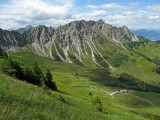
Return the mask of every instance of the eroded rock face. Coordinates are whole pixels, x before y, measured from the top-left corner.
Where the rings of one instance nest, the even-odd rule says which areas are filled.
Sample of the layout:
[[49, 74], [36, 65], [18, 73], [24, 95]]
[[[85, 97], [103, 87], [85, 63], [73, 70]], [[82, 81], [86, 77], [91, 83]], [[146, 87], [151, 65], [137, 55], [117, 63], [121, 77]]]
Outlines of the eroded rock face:
[[61, 47], [65, 47], [66, 44], [71, 42], [75, 44], [82, 44], [88, 40], [92, 38], [93, 33], [97, 32], [101, 32], [108, 37], [109, 37], [115, 41], [121, 42], [128, 41], [139, 41], [137, 37], [125, 26], [118, 28], [106, 23], [102, 20], [96, 21], [89, 21], [87, 22], [83, 20], [79, 21], [74, 21], [68, 24], [58, 27], [55, 31], [54, 29], [50, 27], [46, 27], [41, 25], [34, 28], [30, 34], [28, 35], [27, 40], [30, 42], [28, 43], [33, 43], [33, 42], [46, 44], [48, 42], [55, 39], [55, 40], [59, 40], [61, 43]]
[[[86, 21], [83, 20], [79, 21], [74, 21], [70, 23], [63, 26], [58, 27], [56, 30], [51, 27], [45, 27], [47, 26], [40, 25], [36, 27], [28, 26], [23, 29], [24, 28], [19, 29], [19, 31], [21, 31], [23, 35], [20, 34], [15, 31], [9, 31], [0, 29], [0, 45], [3, 46], [23, 46], [26, 44], [37, 43], [46, 44], [47, 42], [55, 40], [55, 41], [59, 41], [61, 45], [59, 45], [63, 48], [69, 43], [77, 44], [80, 45], [87, 41], [91, 40], [93, 33], [100, 32], [107, 36], [115, 41], [121, 42], [128, 41], [139, 41], [137, 37], [125, 26], [118, 28], [106, 23], [102, 20], [96, 21]], [[28, 36], [25, 37], [23, 36], [24, 34]]]
[[33, 42], [45, 44], [50, 41], [51, 41], [52, 37], [54, 33], [54, 29], [50, 27], [46, 27], [46, 26], [41, 25], [36, 27], [32, 30], [32, 31], [27, 37], [28, 44], [29, 43], [33, 43]]
[[134, 41], [139, 41], [139, 40], [136, 35], [131, 32], [126, 26], [120, 27], [120, 28], [112, 26], [112, 25], [106, 23], [102, 20], [98, 20], [100, 21], [88, 21], [88, 24], [90, 24], [91, 28], [96, 31], [100, 31], [101, 32], [108, 37], [109, 37], [115, 41], [120, 42], [122, 42], [131, 41], [129, 42]]

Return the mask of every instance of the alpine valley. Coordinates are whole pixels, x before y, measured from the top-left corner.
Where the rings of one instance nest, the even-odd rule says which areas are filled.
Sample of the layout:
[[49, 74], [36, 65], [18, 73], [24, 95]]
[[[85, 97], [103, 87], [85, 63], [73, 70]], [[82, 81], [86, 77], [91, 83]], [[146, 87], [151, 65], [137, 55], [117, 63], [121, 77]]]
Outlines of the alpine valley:
[[[35, 26], [28, 25], [27, 27], [11, 31], [0, 29], [0, 68], [0, 119], [7, 120], [23, 120], [27, 119], [48, 120], [160, 120], [160, 73], [160, 41], [151, 41], [142, 36], [137, 36], [128, 29], [127, 26], [120, 27], [116, 27], [101, 20], [96, 21], [87, 21], [83, 20], [77, 21], [73, 21], [65, 25], [57, 27], [58, 28], [47, 27], [43, 25]], [[51, 76], [53, 76], [52, 81], [48, 81]]]

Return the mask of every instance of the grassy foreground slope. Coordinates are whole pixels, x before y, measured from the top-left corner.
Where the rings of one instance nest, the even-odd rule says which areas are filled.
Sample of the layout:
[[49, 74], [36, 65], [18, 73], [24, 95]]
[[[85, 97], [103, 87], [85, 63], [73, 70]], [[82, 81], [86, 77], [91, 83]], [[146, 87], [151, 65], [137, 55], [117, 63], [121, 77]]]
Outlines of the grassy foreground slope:
[[[104, 113], [100, 113], [95, 111], [95, 107], [92, 103], [93, 98], [84, 93], [82, 95], [82, 92], [57, 81], [57, 83], [59, 90], [58, 92], [49, 91], [33, 85], [11, 78], [1, 73], [0, 78], [1, 87], [0, 88], [1, 99], [0, 104], [0, 112], [1, 110], [0, 118], [6, 120], [13, 119], [17, 120], [18, 119], [43, 119], [66, 120], [95, 120], [112, 119], [117, 118], [121, 119], [134, 118], [134, 119], [138, 118], [142, 119], [142, 118], [135, 115], [128, 114], [127, 111], [117, 109], [116, 107], [114, 108], [108, 109], [111, 107], [104, 106]], [[64, 97], [66, 101], [64, 104], [60, 99], [59, 100], [60, 95]]]
[[[115, 91], [120, 88], [107, 87], [95, 82], [93, 82], [91, 78], [84, 75], [91, 74], [88, 68], [87, 68], [73, 64], [66, 63], [54, 61], [48, 59], [43, 57], [40, 57], [30, 53], [18, 53], [10, 55], [15, 59], [20, 60], [26, 65], [31, 65], [34, 61], [38, 61], [42, 68], [48, 67], [47, 68], [51, 69], [58, 88], [57, 92], [45, 90], [45, 89], [23, 82], [17, 80], [7, 76], [1, 73], [0, 76], [0, 92], [1, 96], [0, 107], [0, 111], [2, 111], [0, 117], [2, 119], [49, 119], [60, 120], [58, 119], [67, 120], [101, 120], [114, 120], [129, 120], [127, 119], [136, 120], [141, 120], [152, 119], [152, 118], [156, 120], [160, 119], [160, 113], [159, 108], [160, 104], [159, 100], [160, 98], [160, 94], [156, 93], [148, 92], [136, 92], [132, 91], [127, 94], [120, 94], [114, 97], [109, 94]], [[96, 107], [93, 103], [97, 95], [100, 99], [103, 106], [103, 113], [96, 112]], [[60, 99], [60, 95], [65, 99], [66, 103], [63, 103]], [[91, 91], [92, 96], [88, 95]], [[75, 75], [76, 71], [79, 75]]]
[[[63, 94], [64, 98], [68, 101], [65, 104], [60, 101], [58, 97], [60, 93], [51, 91], [46, 91], [36, 86], [22, 82], [6, 76], [4, 75], [0, 75], [1, 80], [0, 78], [1, 88], [0, 86], [1, 91], [0, 112], [1, 110], [0, 118], [6, 120], [13, 119], [17, 120], [18, 119], [52, 119], [57, 120], [66, 119], [70, 120], [79, 119], [79, 120], [84, 119], [99, 119], [97, 118], [105, 119], [105, 116], [103, 116], [98, 113], [89, 112], [87, 112], [92, 110], [91, 105], [86, 101], [83, 102], [79, 99], [77, 100], [69, 96]], [[79, 116], [79, 113], [83, 114], [81, 115], [83, 116]], [[85, 105], [86, 106], [88, 107], [84, 109]], [[76, 108], [78, 107], [79, 109]]]

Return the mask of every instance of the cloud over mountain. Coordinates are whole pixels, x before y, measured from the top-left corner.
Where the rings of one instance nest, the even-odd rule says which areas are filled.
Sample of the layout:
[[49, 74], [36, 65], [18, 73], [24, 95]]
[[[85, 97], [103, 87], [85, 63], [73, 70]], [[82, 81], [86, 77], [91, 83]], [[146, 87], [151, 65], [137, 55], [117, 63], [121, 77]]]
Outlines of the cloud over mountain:
[[134, 2], [130, 1], [125, 3], [120, 3], [119, 1], [115, 2], [110, 1], [107, 2], [95, 0], [94, 1], [88, 0], [89, 1], [75, 0], [21, 0], [6, 0], [6, 2], [1, 2], [0, 0], [0, 28], [7, 29], [9, 29], [15, 27], [17, 28], [26, 26], [27, 25], [38, 25], [43, 24], [43, 25], [56, 27], [60, 25], [63, 25], [70, 22], [74, 20], [95, 20], [102, 19], [106, 22], [112, 24], [116, 26], [121, 26], [125, 25], [131, 28], [139, 29], [140, 28], [146, 28], [150, 29], [154, 28], [156, 29], [160, 29], [160, 16], [159, 12], [160, 8], [160, 4], [155, 4], [153, 0], [153, 2], [146, 2], [145, 5], [136, 0]]

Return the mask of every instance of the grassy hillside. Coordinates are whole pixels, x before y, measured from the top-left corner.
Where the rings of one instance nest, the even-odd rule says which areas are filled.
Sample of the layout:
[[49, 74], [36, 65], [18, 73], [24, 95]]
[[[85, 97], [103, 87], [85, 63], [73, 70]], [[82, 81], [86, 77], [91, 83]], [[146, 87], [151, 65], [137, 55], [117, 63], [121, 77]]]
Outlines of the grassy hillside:
[[[101, 116], [99, 113], [87, 112], [92, 110], [92, 106], [90, 103], [89, 105], [87, 101], [81, 101], [81, 99], [76, 100], [74, 97], [63, 94], [64, 98], [66, 99], [66, 103], [64, 103], [59, 100], [60, 92], [57, 92], [47, 91], [43, 89], [33, 85], [18, 81], [9, 77], [4, 76], [6, 75], [2, 75], [0, 76], [1, 88], [1, 96], [0, 107], [1, 113], [0, 118], [5, 120], [10, 119], [51, 119], [58, 120], [67, 118], [69, 120], [80, 119], [78, 120], [85, 119], [96, 119], [100, 118], [104, 119], [105, 117], [106, 116]], [[78, 116], [80, 112], [84, 116]], [[83, 106], [88, 106], [85, 110]], [[81, 107], [80, 104], [84, 104]], [[79, 109], [76, 108], [78, 107]]]
[[[1, 119], [58, 119], [56, 120], [62, 119], [75, 120], [73, 119], [86, 120], [91, 120], [116, 119], [120, 120], [129, 119], [133, 120], [137, 119], [142, 120], [147, 118], [145, 117], [157, 116], [155, 117], [159, 118], [159, 113], [153, 112], [157, 110], [157, 108], [148, 102], [151, 99], [143, 97], [148, 101], [146, 101], [141, 98], [136, 98], [134, 94], [138, 96], [145, 96], [145, 93], [139, 93], [134, 92], [127, 95], [117, 95], [116, 97], [112, 97], [104, 92], [105, 91], [110, 92], [116, 90], [113, 88], [108, 88], [94, 82], [89, 81], [84, 78], [80, 78], [78, 81], [72, 74], [54, 73], [56, 82], [59, 90], [58, 92], [49, 91], [33, 85], [13, 79], [3, 74], [0, 75], [1, 91], [1, 95], [0, 108], [2, 112]], [[92, 102], [97, 95], [99, 96], [102, 102], [104, 111], [103, 113], [96, 112], [95, 107]], [[64, 103], [59, 99], [60, 95], [65, 99], [66, 103]], [[152, 95], [160, 98], [160, 94], [150, 93]], [[70, 83], [64, 82], [64, 79], [71, 79]], [[160, 105], [158, 101], [151, 101], [158, 106]], [[93, 96], [88, 96], [89, 92], [92, 92]], [[91, 86], [93, 86], [97, 89], [90, 89]], [[146, 107], [150, 112], [145, 112]], [[60, 75], [61, 75], [62, 80], [59, 79]], [[137, 110], [138, 107], [138, 112]]]
[[128, 61], [123, 62], [123, 63], [118, 69], [117, 67], [117, 72], [120, 73], [127, 73], [135, 77], [140, 79], [141, 80], [146, 82], [149, 83], [157, 85], [160, 85], [160, 75], [155, 72], [156, 66], [157, 65], [149, 61], [145, 58], [142, 56], [136, 54], [136, 53], [125, 51], [125, 55], [126, 53], [129, 57]]
[[[105, 119], [112, 120], [129, 120], [127, 119], [136, 120], [141, 120], [152, 119], [152, 118], [156, 120], [160, 119], [160, 113], [159, 109], [160, 103], [159, 101], [160, 97], [159, 93], [131, 91], [126, 94], [119, 94], [113, 97], [111, 94], [121, 88], [105, 86], [93, 81], [93, 78], [98, 79], [105, 79], [105, 73], [101, 72], [99, 73], [95, 68], [92, 70], [86, 67], [73, 64], [56, 61], [51, 60], [43, 57], [40, 57], [28, 52], [20, 52], [18, 53], [10, 53], [14, 60], [19, 60], [27, 66], [31, 66], [34, 61], [38, 61], [43, 69], [47, 68], [51, 69], [53, 76], [59, 90], [56, 92], [49, 90], [23, 82], [7, 76], [1, 73], [0, 76], [0, 92], [1, 96], [0, 107], [0, 111], [3, 111], [0, 115], [1, 119], [48, 119], [60, 120], [58, 119], [67, 120], [101, 120]], [[100, 99], [103, 107], [103, 112], [97, 112], [96, 107], [93, 103], [97, 95]], [[122, 69], [124, 63], [117, 69], [122, 70], [130, 69], [126, 67]], [[110, 75], [116, 76], [120, 72], [116, 71]], [[64, 104], [60, 96], [64, 98], [66, 102]], [[138, 56], [140, 60], [146, 61], [145, 59]], [[100, 74], [103, 77], [99, 78]], [[1, 58], [1, 64], [3, 61]], [[92, 93], [92, 95], [89, 94]]]
[[134, 50], [134, 51], [143, 55], [144, 55], [149, 58], [153, 60], [158, 62], [159, 60], [160, 62], [160, 56], [159, 52], [160, 48], [160, 42], [156, 41], [154, 42], [149, 42], [138, 45], [132, 49]]

